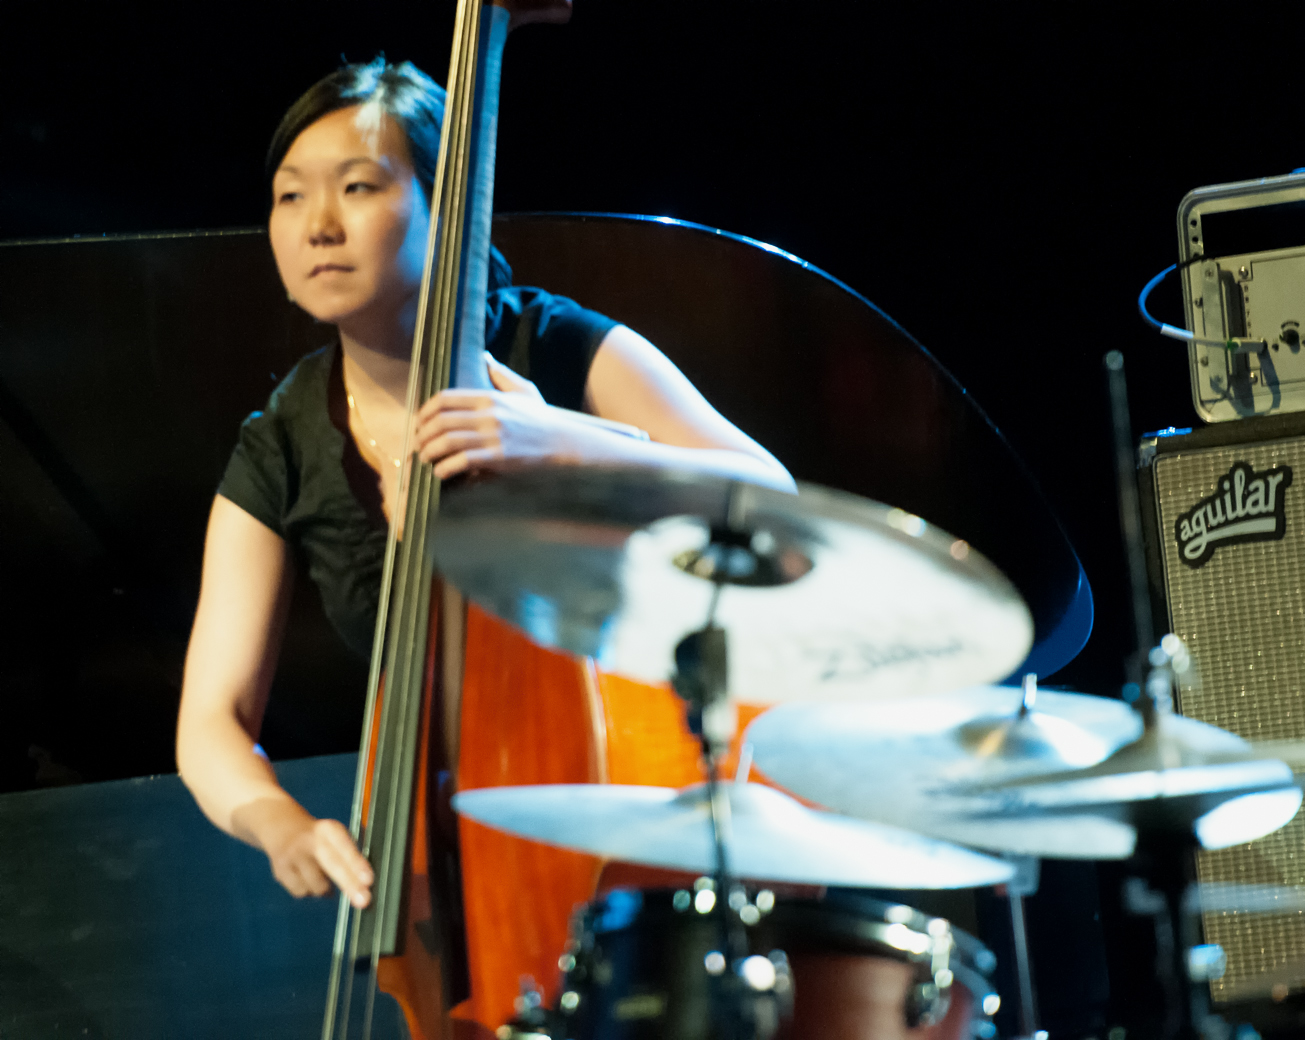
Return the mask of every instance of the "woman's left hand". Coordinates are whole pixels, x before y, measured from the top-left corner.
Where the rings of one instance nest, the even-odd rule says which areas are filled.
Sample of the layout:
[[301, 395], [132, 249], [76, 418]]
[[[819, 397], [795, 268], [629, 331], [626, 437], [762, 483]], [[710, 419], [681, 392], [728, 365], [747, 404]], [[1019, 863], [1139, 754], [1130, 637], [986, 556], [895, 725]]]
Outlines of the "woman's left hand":
[[445, 390], [429, 400], [418, 412], [415, 436], [420, 461], [434, 464], [435, 475], [442, 480], [474, 469], [500, 469], [527, 462], [562, 461], [576, 452], [572, 442], [576, 432], [559, 411], [546, 404], [535, 385], [486, 353], [489, 374], [495, 390]]

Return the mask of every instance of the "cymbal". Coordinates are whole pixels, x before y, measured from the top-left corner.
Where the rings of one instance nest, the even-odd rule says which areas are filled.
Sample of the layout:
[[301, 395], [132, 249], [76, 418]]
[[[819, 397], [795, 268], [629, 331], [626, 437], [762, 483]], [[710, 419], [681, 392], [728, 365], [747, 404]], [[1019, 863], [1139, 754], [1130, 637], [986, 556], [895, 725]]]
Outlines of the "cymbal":
[[[1111, 754], [1095, 764], [1047, 770], [1038, 766], [1048, 755], [979, 757], [963, 752], [955, 714], [931, 736], [932, 721], [900, 719], [906, 713], [933, 714], [934, 698], [899, 705], [817, 706], [786, 706], [763, 714], [746, 731], [758, 768], [777, 782], [834, 810], [891, 823], [909, 821], [920, 832], [982, 848], [1061, 858], [1122, 859], [1132, 854], [1138, 828], [1193, 832], [1206, 849], [1250, 841], [1287, 823], [1300, 805], [1301, 795], [1284, 763], [1257, 758], [1248, 742], [1215, 727], [1166, 713], [1157, 714], [1154, 728], [1142, 730], [1140, 718], [1123, 704], [1099, 698], [1041, 692], [1036, 703], [1038, 710], [1063, 718], [1081, 710], [1082, 728], [1101, 737]], [[875, 712], [896, 707], [903, 740]], [[974, 709], [976, 717], [989, 709], [991, 701]], [[957, 710], [950, 698], [941, 698], [942, 705]], [[975, 690], [952, 695], [961, 701]], [[912, 726], [926, 735], [912, 739]]]
[[783, 705], [755, 718], [743, 738], [752, 745], [755, 766], [773, 781], [836, 812], [908, 827], [946, 840], [1009, 853], [1060, 858], [1125, 858], [1133, 852], [1137, 832], [1127, 823], [1089, 812], [1016, 816], [1001, 809], [1000, 796], [973, 794], [972, 787], [1095, 764], [1142, 734], [1141, 717], [1121, 702], [1088, 695], [1038, 690], [1035, 697], [1016, 687], [988, 686], [908, 700], [836, 705]]
[[[540, 644], [594, 657], [607, 670], [651, 683], [671, 677], [675, 644], [713, 618], [728, 636], [731, 697], [760, 703], [928, 693], [1000, 678], [1018, 666], [1032, 645], [1031, 615], [1012, 585], [980, 553], [916, 516], [848, 494], [803, 484], [796, 495], [704, 475], [639, 468], [607, 469], [556, 467], [499, 475], [449, 489], [442, 499], [433, 548], [442, 573], [477, 604], [521, 628]], [[713, 530], [729, 544], [711, 541]]]
[[1262, 740], [1251, 741], [1251, 746], [1258, 757], [1277, 759], [1285, 763], [1296, 773], [1305, 772], [1305, 740], [1280, 739]]
[[[808, 809], [781, 792], [757, 783], [722, 783], [731, 807], [728, 853], [731, 872], [740, 877], [781, 882], [864, 887], [927, 889], [973, 887], [1005, 882], [1014, 872], [1006, 862], [891, 826], [849, 819]], [[716, 868], [706, 784], [681, 789], [605, 784], [577, 785], [562, 784], [478, 789], [458, 793], [452, 803], [461, 815], [519, 836], [629, 862], [690, 871], [711, 872]]]
[[1252, 884], [1219, 882], [1204, 882], [1189, 888], [1184, 902], [1189, 911], [1212, 913], [1299, 913], [1305, 911], [1305, 891], [1295, 885]]
[[1194, 831], [1203, 848], [1214, 849], [1247, 842], [1281, 828], [1295, 816], [1303, 797], [1288, 764], [1259, 755], [1249, 742], [1220, 728], [1161, 710], [1139, 740], [1120, 749], [1104, 762], [1084, 770], [1028, 777], [989, 788], [1014, 812], [1101, 811], [1131, 821], [1135, 826], [1168, 831]]

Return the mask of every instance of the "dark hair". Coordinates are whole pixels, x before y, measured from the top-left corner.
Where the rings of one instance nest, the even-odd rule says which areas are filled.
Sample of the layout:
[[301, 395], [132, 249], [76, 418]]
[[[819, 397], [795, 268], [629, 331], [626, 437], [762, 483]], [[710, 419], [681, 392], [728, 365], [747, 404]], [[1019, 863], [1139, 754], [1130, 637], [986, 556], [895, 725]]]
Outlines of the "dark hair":
[[397, 65], [388, 64], [382, 55], [367, 64], [346, 64], [315, 83], [288, 110], [273, 135], [266, 161], [266, 171], [269, 179], [273, 176], [296, 138], [312, 124], [333, 111], [370, 102], [376, 102], [403, 129], [415, 172], [428, 197], [433, 191], [446, 93], [432, 78], [407, 61]]
[[[272, 178], [296, 138], [313, 123], [334, 111], [374, 101], [401, 127], [407, 142], [415, 173], [428, 199], [433, 193], [446, 96], [446, 92], [428, 75], [409, 62], [391, 66], [382, 55], [365, 64], [346, 64], [314, 84], [288, 110], [274, 133], [266, 158], [266, 174]], [[497, 248], [490, 246], [489, 286], [491, 290], [508, 286], [512, 283], [512, 269]]]

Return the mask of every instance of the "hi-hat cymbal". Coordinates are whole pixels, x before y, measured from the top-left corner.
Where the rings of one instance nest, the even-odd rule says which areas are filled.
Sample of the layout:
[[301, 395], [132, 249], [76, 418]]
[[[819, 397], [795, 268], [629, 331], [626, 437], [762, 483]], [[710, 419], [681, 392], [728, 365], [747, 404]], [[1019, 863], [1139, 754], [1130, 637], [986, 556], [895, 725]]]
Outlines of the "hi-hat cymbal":
[[1279, 739], [1251, 741], [1251, 746], [1258, 757], [1276, 759], [1285, 763], [1296, 773], [1305, 773], [1305, 740]]
[[1018, 666], [1031, 646], [1033, 621], [1011, 584], [976, 551], [917, 517], [849, 494], [803, 485], [797, 495], [696, 474], [651, 470], [559, 467], [502, 475], [449, 490], [442, 502], [433, 545], [439, 568], [466, 596], [546, 645], [594, 657], [607, 670], [652, 683], [671, 677], [674, 645], [712, 616], [728, 634], [731, 696], [759, 703], [928, 693], [1000, 678]]
[[1281, 914], [1305, 912], [1305, 891], [1294, 885], [1217, 882], [1204, 882], [1189, 888], [1184, 901], [1187, 909], [1192, 912], [1219, 913], [1243, 913], [1247, 914], [1274, 913]]
[[1035, 694], [1014, 687], [981, 687], [915, 699], [858, 704], [780, 706], [757, 717], [746, 732], [758, 770], [784, 787], [838, 812], [906, 827], [950, 841], [1016, 854], [1068, 858], [1124, 858], [1132, 853], [1137, 834], [1129, 824], [1092, 813], [1016, 815], [1000, 811], [1002, 796], [973, 793], [972, 787], [1096, 764], [1142, 734], [1141, 717], [1121, 702], [1086, 695], [1039, 690]]
[[1134, 826], [1173, 832], [1192, 831], [1204, 848], [1213, 849], [1248, 842], [1280, 828], [1295, 816], [1303, 797], [1288, 764], [1259, 755], [1249, 742], [1220, 728], [1162, 710], [1137, 741], [1126, 746], [1095, 766], [1078, 771], [1041, 774], [991, 786], [986, 793], [1000, 796], [1008, 811], [1016, 813], [1099, 812], [1130, 821]]
[[[1012, 876], [1013, 868], [1005, 862], [891, 826], [848, 819], [808, 809], [781, 792], [757, 783], [723, 783], [731, 808], [728, 853], [731, 873], [744, 878], [822, 885], [923, 889], [972, 887], [1000, 883]], [[452, 803], [461, 815], [519, 836], [629, 862], [690, 871], [712, 872], [716, 864], [705, 784], [678, 791], [669, 788], [597, 784], [485, 788], [458, 793]]]
[[[1300, 805], [1300, 793], [1284, 763], [1257, 758], [1247, 742], [1218, 728], [1168, 714], [1158, 715], [1154, 728], [1142, 731], [1140, 717], [1118, 702], [1078, 695], [1039, 693], [1037, 709], [1093, 733], [1109, 755], [1096, 763], [1065, 761], [1063, 767], [1046, 769], [1047, 754], [977, 756], [964, 747], [964, 699], [974, 697], [973, 718], [992, 714], [992, 691], [964, 691], [948, 697], [881, 705], [780, 707], [757, 718], [747, 732], [759, 770], [788, 788], [827, 807], [859, 817], [909, 825], [924, 833], [986, 849], [1062, 858], [1120, 859], [1132, 854], [1138, 828], [1192, 831], [1207, 849], [1249, 841], [1287, 823]], [[1010, 689], [1001, 693], [1009, 702], [1020, 694]]]

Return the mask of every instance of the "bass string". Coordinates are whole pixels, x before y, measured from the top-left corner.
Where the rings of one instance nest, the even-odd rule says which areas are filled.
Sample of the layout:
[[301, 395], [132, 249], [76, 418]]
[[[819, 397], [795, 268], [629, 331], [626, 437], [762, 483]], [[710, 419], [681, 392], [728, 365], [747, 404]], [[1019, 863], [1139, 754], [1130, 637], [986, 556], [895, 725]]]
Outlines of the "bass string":
[[[439, 483], [430, 468], [416, 464], [408, 453], [412, 468], [403, 552], [398, 604], [403, 617], [390, 634], [388, 661], [396, 678], [392, 707], [394, 725], [383, 727], [382, 736], [396, 747], [379, 748], [375, 772], [387, 782], [388, 794], [377, 876], [363, 1040], [369, 1040], [380, 955], [388, 927], [397, 931], [397, 900], [391, 896], [401, 888], [406, 843], [397, 832], [409, 822], [412, 787], [410, 780], [415, 764], [413, 732], [419, 720], [430, 604], [431, 566], [426, 550], [429, 521], [438, 502]], [[440, 253], [432, 271], [424, 272], [424, 280], [439, 273], [433, 304], [436, 317], [432, 337], [415, 337], [414, 353], [425, 355], [410, 375], [410, 384], [422, 383], [418, 398], [423, 402], [447, 382], [456, 313], [457, 292], [475, 90], [475, 76], [480, 24], [478, 0], [464, 0], [459, 12], [457, 68], [449, 71], [454, 84], [440, 151], [446, 155], [444, 181], [439, 186], [440, 215], [433, 229]], [[379, 789], [371, 803], [380, 808]]]
[[[399, 690], [393, 706], [397, 725], [384, 727], [385, 736], [397, 745], [397, 752], [387, 748], [384, 756], [390, 763], [389, 795], [382, 848], [370, 975], [375, 975], [380, 953], [390, 943], [381, 941], [384, 928], [397, 932], [398, 922], [390, 919], [397, 902], [390, 894], [400, 890], [405, 865], [401, 850], [406, 849], [406, 827], [410, 817], [413, 775], [415, 771], [415, 730], [419, 722], [430, 605], [431, 565], [425, 550], [430, 520], [438, 504], [439, 482], [428, 468], [420, 467], [412, 484], [402, 579], [410, 594], [401, 597], [406, 623], [397, 627], [392, 645]], [[432, 270], [440, 275], [434, 302], [436, 319], [427, 362], [419, 365], [413, 377], [422, 376], [422, 400], [449, 383], [454, 337], [457, 333], [460, 276], [475, 105], [481, 17], [475, 15], [476, 3], [467, 6], [459, 39], [459, 70], [450, 74], [456, 83], [449, 127], [445, 187], [440, 196], [441, 213], [437, 224], [440, 255]], [[375, 980], [368, 989], [369, 1006], [366, 1021], [370, 1022]], [[463, 315], [463, 320], [475, 320], [475, 315]]]
[[[433, 202], [438, 204], [438, 216], [433, 215], [420, 294], [408, 391], [404, 453], [410, 468], [403, 551], [398, 551], [398, 509], [392, 507], [368, 685], [363, 734], [349, 827], [366, 854], [371, 852], [382, 788], [389, 787], [381, 868], [377, 871], [367, 997], [363, 1028], [364, 1038], [370, 1037], [380, 949], [390, 892], [390, 880], [400, 784], [383, 782], [385, 773], [402, 772], [403, 755], [392, 755], [390, 745], [395, 713], [399, 724], [393, 738], [402, 748], [410, 692], [414, 658], [424, 659], [424, 640], [416, 639], [429, 619], [429, 575], [425, 595], [412, 595], [421, 587], [426, 521], [439, 490], [427, 467], [413, 464], [410, 429], [418, 403], [433, 393], [429, 377], [439, 372], [447, 384], [449, 345], [452, 339], [452, 316], [462, 227], [460, 202], [465, 196], [466, 159], [474, 96], [479, 0], [460, 0], [455, 27], [447, 99]], [[337, 1022], [343, 1038], [348, 1038], [352, 985], [345, 986], [341, 1008], [341, 984], [345, 960], [355, 964], [363, 915], [342, 896], [334, 943], [322, 1040], [332, 1040]], [[364, 794], [378, 703], [382, 719], [371, 774], [367, 827], [362, 827]], [[426, 318], [430, 314], [432, 274], [439, 272], [434, 301], [436, 336], [426, 339]], [[387, 663], [388, 696], [380, 698], [381, 661]], [[393, 588], [396, 617], [388, 617]], [[455, 158], [449, 171], [450, 151]]]

